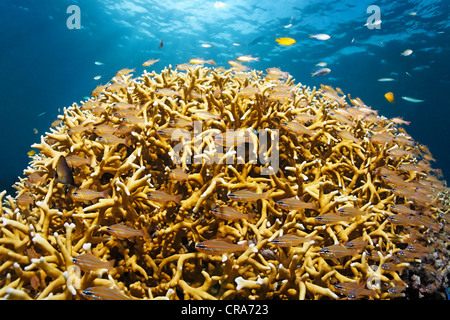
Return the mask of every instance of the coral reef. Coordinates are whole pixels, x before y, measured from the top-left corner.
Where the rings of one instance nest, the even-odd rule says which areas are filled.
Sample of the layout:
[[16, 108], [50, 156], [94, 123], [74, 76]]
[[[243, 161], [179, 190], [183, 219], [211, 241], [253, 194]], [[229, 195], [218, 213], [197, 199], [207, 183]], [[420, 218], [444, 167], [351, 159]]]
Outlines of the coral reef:
[[382, 117], [358, 98], [354, 99], [331, 87], [311, 88], [298, 84], [285, 72], [272, 68], [266, 72], [181, 65], [132, 78], [131, 71], [121, 72], [108, 83], [95, 89], [91, 99], [64, 109], [58, 125], [50, 129], [33, 148], [38, 150], [16, 185], [17, 197], [0, 193], [0, 297], [10, 299], [387, 299], [399, 297], [423, 297], [441, 292], [448, 286], [448, 189], [430, 163], [434, 160], [426, 146], [416, 143], [402, 127], [402, 120]]

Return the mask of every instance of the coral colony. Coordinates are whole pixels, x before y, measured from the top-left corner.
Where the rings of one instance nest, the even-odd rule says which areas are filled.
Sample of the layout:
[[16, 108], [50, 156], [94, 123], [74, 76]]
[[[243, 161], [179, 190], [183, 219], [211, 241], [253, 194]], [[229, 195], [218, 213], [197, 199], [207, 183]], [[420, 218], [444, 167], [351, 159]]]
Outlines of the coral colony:
[[289, 74], [273, 67], [264, 72], [241, 70], [236, 60], [230, 70], [185, 64], [132, 78], [131, 69], [123, 69], [105, 85], [97, 87], [89, 100], [68, 107], [34, 148], [38, 150], [16, 185], [17, 197], [0, 193], [0, 297], [10, 299], [380, 299], [425, 297], [442, 292], [448, 285], [448, 224], [449, 192], [438, 171], [430, 166], [433, 159], [427, 147], [416, 142], [404, 131], [402, 118], [386, 119], [357, 98], [348, 97], [337, 87], [310, 88], [296, 83]]

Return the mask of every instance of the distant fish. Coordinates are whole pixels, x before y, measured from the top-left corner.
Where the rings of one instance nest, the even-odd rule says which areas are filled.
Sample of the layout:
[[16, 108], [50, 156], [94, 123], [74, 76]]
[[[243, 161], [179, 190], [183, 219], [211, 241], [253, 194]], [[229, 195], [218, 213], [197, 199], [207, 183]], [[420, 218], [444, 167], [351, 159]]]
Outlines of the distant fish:
[[292, 23], [289, 24], [282, 27], [286, 28], [290, 28], [292, 25], [292, 24]]
[[46, 114], [46, 111], [42, 112], [41, 113], [36, 116], [39, 117], [40, 117]]
[[38, 134], [38, 132], [37, 128], [33, 128], [33, 130], [34, 134]]
[[31, 157], [35, 155], [37, 151], [34, 149], [33, 149], [29, 151], [28, 150], [27, 155]]
[[315, 65], [317, 67], [321, 67], [322, 68], [327, 66], [327, 63], [325, 62], [320, 62]]
[[209, 59], [211, 60], [205, 60], [201, 58], [193, 58], [195, 59], [191, 59], [188, 61], [192, 64], [206, 64], [204, 63], [216, 65], [217, 64], [213, 61], [215, 60]]
[[235, 42], [234, 41], [233, 46], [242, 46], [242, 44]]
[[96, 76], [92, 79], [97, 80], [101, 79], [102, 75], [98, 75]]
[[213, 214], [216, 216], [225, 220], [230, 220], [232, 221], [242, 219], [248, 220], [252, 219], [255, 215], [254, 213], [245, 214], [240, 212], [234, 208], [233, 207], [225, 206], [221, 206], [213, 209], [212, 210]]
[[244, 56], [240, 56], [235, 59], [242, 62], [256, 61], [259, 61], [259, 58], [257, 57], [253, 57], [250, 55], [242, 55]]
[[161, 49], [163, 48], [163, 39], [160, 39], [160, 43], [158, 48]]
[[119, 76], [126, 75], [130, 73], [135, 71], [135, 68], [131, 69], [127, 68], [124, 68], [116, 72], [116, 75]]
[[391, 92], [387, 92], [384, 96], [388, 102], [393, 103], [394, 101], [394, 94]]
[[215, 46], [209, 43], [202, 43], [201, 46], [205, 48], [208, 48], [215, 47]]
[[104, 63], [102, 62], [96, 61], [95, 64], [101, 66], [99, 65], [104, 65]]
[[424, 102], [424, 100], [417, 99], [415, 98], [404, 96], [402, 96], [402, 100], [403, 99], [410, 102], [417, 103]]
[[331, 69], [327, 68], [321, 68], [319, 69], [313, 73], [311, 73], [312, 77], [318, 75], [325, 75], [331, 72]]
[[296, 41], [296, 40], [292, 38], [287, 37], [284, 37], [280, 38], [276, 38], [276, 42], [281, 45], [289, 46], [297, 42]]
[[410, 49], [406, 49], [405, 51], [400, 54], [403, 56], [408, 56], [412, 54], [413, 52], [414, 51]]
[[396, 79], [390, 78], [380, 78], [376, 81], [383, 82], [385, 82], [396, 81]]
[[68, 165], [64, 156], [60, 156], [57, 163], [56, 167], [55, 178], [55, 182], [57, 183], [61, 183], [67, 186], [70, 185], [75, 185], [74, 180], [71, 168]]
[[141, 65], [144, 66], [150, 66], [159, 61], [161, 59], [151, 59], [146, 61]]
[[321, 41], [327, 40], [331, 38], [328, 34], [317, 34], [313, 35], [310, 35], [310, 38], [314, 38], [318, 40], [323, 40]]

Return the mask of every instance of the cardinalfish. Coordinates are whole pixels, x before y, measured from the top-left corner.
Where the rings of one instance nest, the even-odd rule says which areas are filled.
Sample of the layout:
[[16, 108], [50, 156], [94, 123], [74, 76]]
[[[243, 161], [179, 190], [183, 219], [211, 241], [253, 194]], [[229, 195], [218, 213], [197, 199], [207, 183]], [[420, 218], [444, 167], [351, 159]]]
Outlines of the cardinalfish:
[[237, 71], [241, 71], [241, 72], [249, 70], [250, 69], [246, 66], [245, 66], [239, 62], [232, 60], [228, 61], [228, 63], [233, 67], [232, 70]]
[[180, 118], [176, 118], [174, 119], [169, 121], [169, 125], [173, 126], [174, 127], [191, 127], [193, 126], [193, 122], [192, 120], [188, 120]]
[[182, 194], [176, 195], [171, 195], [163, 191], [152, 191], [148, 193], [147, 192], [147, 197], [149, 200], [161, 203], [166, 203], [172, 201], [179, 205], [181, 205]]
[[197, 110], [192, 112], [192, 117], [198, 120], [208, 120], [213, 119], [218, 120], [222, 118], [222, 116], [213, 114], [208, 111], [204, 110]]
[[107, 134], [113, 134], [116, 132], [117, 128], [110, 126], [112, 125], [104, 124], [98, 124], [100, 125], [95, 125], [92, 129], [93, 132], [98, 135]]
[[244, 97], [248, 97], [253, 96], [261, 91], [256, 87], [247, 86], [239, 90], [239, 96]]
[[390, 143], [393, 141], [394, 137], [391, 133], [385, 132], [383, 133], [373, 134], [369, 139], [371, 143], [380, 144]]
[[92, 129], [92, 125], [91, 124], [87, 126], [79, 125], [74, 126], [68, 129], [67, 132], [69, 134], [76, 134], [84, 132]]
[[45, 181], [45, 178], [40, 173], [35, 171], [35, 172], [32, 173], [28, 175], [28, 182], [33, 185], [36, 185]]
[[168, 127], [157, 130], [156, 132], [158, 135], [164, 138], [171, 139], [178, 139], [183, 137], [188, 140], [191, 136], [188, 130], [187, 130], [183, 128], [171, 127]]
[[350, 218], [351, 217], [341, 215], [336, 213], [327, 213], [325, 214], [321, 214], [315, 217], [315, 221], [316, 221], [322, 224], [334, 224], [342, 222], [349, 222]]
[[72, 194], [72, 200], [82, 202], [87, 201], [91, 201], [100, 198], [106, 198], [111, 190], [111, 188], [109, 188], [102, 191], [97, 191], [90, 189], [78, 189], [73, 191]]
[[209, 59], [211, 60], [205, 60], [201, 58], [193, 58], [195, 59], [191, 59], [188, 61], [192, 64], [210, 64], [215, 65], [217, 64], [213, 61], [215, 60]]
[[116, 136], [112, 134], [102, 134], [96, 138], [96, 142], [97, 141], [103, 144], [110, 145], [116, 145], [123, 144], [128, 147], [131, 145], [130, 142], [130, 137], [128, 136], [124, 138], [121, 138]]
[[347, 248], [340, 244], [337, 244], [333, 245], [321, 248], [319, 252], [320, 255], [325, 258], [334, 260], [342, 258], [348, 256], [353, 255], [358, 252], [357, 251], [356, 249], [351, 249]]
[[278, 101], [282, 103], [288, 99], [293, 100], [294, 100], [295, 96], [296, 95], [292, 92], [274, 91], [276, 92], [270, 92], [268, 96], [266, 96], [267, 100], [270, 101]]
[[173, 90], [168, 88], [159, 88], [161, 89], [156, 89], [155, 92], [164, 96], [181, 96], [181, 95], [180, 91]]
[[319, 75], [325, 75], [330, 73], [331, 71], [331, 69], [329, 68], [321, 68], [312, 73], [311, 74], [312, 77]]
[[399, 225], [414, 225], [416, 226], [421, 224], [420, 221], [417, 220], [415, 215], [407, 214], [394, 214], [396, 215], [392, 215], [387, 218], [391, 223]]
[[290, 198], [282, 199], [277, 201], [276, 204], [282, 208], [288, 210], [296, 210], [307, 209], [318, 210], [317, 206], [313, 203], [305, 202], [301, 200], [296, 197], [292, 197]]
[[345, 244], [345, 247], [349, 249], [355, 249], [359, 251], [357, 252], [361, 252], [366, 246], [368, 242], [369, 241], [364, 240], [361, 238], [357, 238], [350, 241]]
[[113, 113], [113, 117], [114, 116], [118, 118], [121, 118], [129, 116], [136, 116], [138, 115], [140, 111], [136, 109], [132, 108], [128, 108], [126, 109], [120, 109]]
[[104, 286], [92, 286], [94, 287], [89, 287], [83, 290], [81, 294], [87, 299], [90, 300], [132, 300], [132, 299], [122, 294], [114, 289]]
[[337, 209], [337, 212], [344, 215], [351, 217], [357, 216], [364, 215], [367, 213], [352, 206], [344, 206], [346, 207], [341, 207]]
[[91, 165], [91, 159], [83, 157], [76, 155], [71, 155], [67, 157], [66, 156], [66, 161], [69, 166], [73, 168], [74, 167], [78, 167], [84, 165]]
[[151, 59], [146, 61], [141, 65], [145, 67], [150, 66], [154, 64], [160, 60], [161, 59]]
[[260, 199], [268, 199], [273, 190], [270, 190], [264, 193], [258, 193], [249, 189], [244, 189], [246, 190], [241, 190], [233, 192], [228, 194], [228, 198], [231, 200], [241, 202], [251, 202], [256, 201]]
[[109, 225], [106, 229], [106, 230], [109, 234], [116, 237], [120, 239], [126, 239], [131, 241], [134, 237], [139, 236], [148, 237], [144, 229], [139, 230], [129, 227], [124, 224], [115, 224], [110, 226]]
[[240, 145], [244, 143], [248, 143], [249, 141], [249, 137], [242, 134], [242, 132], [227, 131], [227, 132], [222, 133], [214, 136], [214, 142], [218, 144], [218, 145], [227, 146], [235, 146]]
[[189, 173], [187, 173], [181, 168], [176, 168], [170, 171], [169, 177], [171, 180], [183, 182], [188, 180], [189, 178]]
[[364, 288], [365, 284], [366, 283], [346, 282], [344, 283], [338, 283], [334, 285], [335, 289], [340, 293], [347, 296], [350, 300], [354, 299], [358, 299], [364, 296], [368, 296], [374, 298], [375, 298], [375, 291], [368, 289]]
[[210, 254], [214, 255], [218, 255], [223, 254], [235, 252], [244, 251], [249, 247], [247, 242], [239, 244], [233, 244], [230, 239], [226, 238], [216, 238], [218, 239], [207, 240], [199, 243], [194, 246], [199, 251]]
[[98, 258], [98, 257], [91, 253], [85, 253], [87, 254], [82, 254], [77, 256], [73, 258], [73, 263], [74, 263], [80, 267], [83, 271], [97, 271], [101, 269], [105, 269], [109, 271], [109, 270], [113, 268], [114, 264], [114, 260], [107, 261], [103, 261]]
[[131, 69], [127, 68], [124, 68], [116, 72], [116, 75], [119, 76], [127, 75], [128, 74], [135, 71], [135, 68]]
[[315, 241], [311, 239], [313, 238], [306, 237], [302, 237], [295, 234], [286, 234], [284, 235], [276, 238], [271, 241], [271, 242], [280, 247], [288, 247], [297, 246], [304, 243], [309, 242], [313, 242]]
[[241, 219], [250, 220], [257, 214], [254, 213], [244, 214], [232, 207], [228, 206], [222, 206], [212, 209], [213, 214], [216, 216], [225, 220], [229, 220], [233, 221]]
[[29, 192], [24, 192], [17, 196], [16, 201], [19, 206], [26, 207], [34, 203], [34, 199], [33, 198]]
[[417, 215], [421, 212], [410, 209], [408, 206], [401, 204], [397, 204], [399, 205], [391, 205], [390, 208], [393, 211], [399, 214], [416, 215]]
[[64, 156], [60, 156], [57, 163], [56, 167], [55, 176], [55, 182], [57, 183], [61, 183], [67, 186], [71, 185], [75, 185], [73, 176], [71, 168], [68, 165], [65, 157]]
[[281, 124], [284, 129], [288, 131], [297, 135], [300, 135], [305, 134], [311, 136], [312, 136], [316, 133], [312, 130], [308, 129], [304, 126], [301, 124], [297, 122], [285, 122]]
[[123, 123], [128, 124], [136, 124], [145, 123], [145, 120], [142, 118], [138, 117], [134, 115], [128, 115], [120, 119]]
[[123, 102], [115, 102], [111, 104], [111, 107], [121, 110], [126, 109], [133, 109], [137, 107], [137, 106], [138, 105], [129, 103]]

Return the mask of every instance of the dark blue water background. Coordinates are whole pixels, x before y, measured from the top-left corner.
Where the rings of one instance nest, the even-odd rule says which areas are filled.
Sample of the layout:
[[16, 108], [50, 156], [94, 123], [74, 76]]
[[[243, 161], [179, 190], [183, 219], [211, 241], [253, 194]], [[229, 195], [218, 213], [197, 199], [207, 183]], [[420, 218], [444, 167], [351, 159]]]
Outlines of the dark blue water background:
[[[64, 108], [82, 100], [99, 84], [103, 84], [122, 68], [136, 68], [135, 76], [143, 72], [142, 62], [152, 58], [161, 60], [151, 68], [159, 72], [165, 66], [188, 62], [192, 58], [214, 59], [219, 65], [229, 68], [228, 61], [245, 54], [260, 57], [260, 61], [248, 63], [252, 68], [263, 70], [269, 67], [278, 67], [291, 73], [296, 81], [312, 87], [322, 83], [338, 87], [353, 98], [358, 97], [381, 114], [389, 118], [400, 116], [412, 123], [405, 130], [417, 141], [428, 146], [436, 160], [432, 167], [442, 169], [446, 180], [450, 182], [450, 102], [450, 54], [449, 1], [325, 1], [265, 1], [223, 1], [224, 7], [214, 1], [78, 0], [0, 0], [0, 111], [0, 141], [2, 153], [0, 159], [0, 189], [15, 194], [11, 186], [22, 175], [30, 160], [27, 154], [32, 144], [37, 142]], [[373, 3], [380, 8], [381, 29], [370, 29], [365, 25], [372, 12], [366, 13], [367, 8]], [[81, 29], [68, 29], [66, 22], [71, 15], [66, 9], [71, 5], [77, 5], [81, 12]], [[327, 62], [332, 72], [325, 76], [310, 77], [319, 61]], [[293, 37], [297, 42], [291, 46], [279, 46], [274, 39], [278, 37]], [[332, 37], [327, 41], [311, 40], [308, 34], [327, 33]], [[393, 104], [386, 101], [383, 94], [391, 90], [396, 97]], [[402, 95], [425, 100], [421, 103], [412, 103], [401, 99]], [[394, 82], [377, 82], [377, 78], [394, 77]], [[413, 54], [404, 57], [399, 53], [412, 48]], [[211, 48], [202, 48], [201, 43], [214, 44]], [[164, 47], [159, 50], [160, 39], [164, 40]], [[92, 79], [98, 75], [103, 75], [99, 81]], [[104, 65], [95, 65], [94, 61], [102, 61]]]

